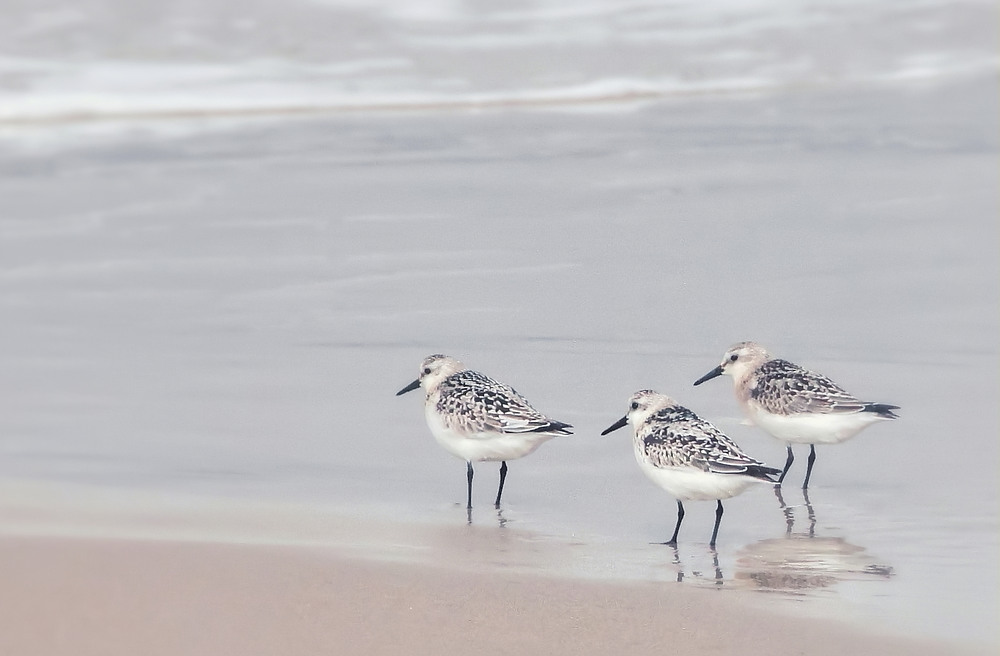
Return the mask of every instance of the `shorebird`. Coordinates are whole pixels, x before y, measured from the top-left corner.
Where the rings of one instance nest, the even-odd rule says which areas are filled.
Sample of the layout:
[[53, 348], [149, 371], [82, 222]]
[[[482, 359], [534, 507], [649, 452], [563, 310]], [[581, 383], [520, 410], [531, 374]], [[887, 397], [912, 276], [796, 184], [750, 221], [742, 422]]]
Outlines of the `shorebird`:
[[425, 417], [433, 437], [448, 452], [466, 461], [468, 490], [467, 508], [472, 509], [473, 462], [501, 461], [499, 484], [495, 504], [499, 508], [507, 471], [506, 461], [523, 457], [533, 452], [543, 443], [556, 436], [572, 434], [572, 425], [551, 419], [535, 410], [526, 399], [509, 386], [478, 372], [468, 369], [456, 359], [436, 353], [425, 358], [421, 364], [419, 377], [398, 392], [398, 396], [423, 386], [425, 393]]
[[685, 512], [682, 500], [717, 500], [716, 517], [710, 544], [714, 548], [723, 512], [722, 500], [736, 496], [755, 483], [775, 483], [771, 477], [779, 472], [744, 453], [737, 444], [716, 427], [669, 397], [650, 390], [642, 390], [632, 395], [626, 415], [601, 433], [605, 435], [628, 424], [632, 425], [634, 454], [640, 468], [652, 481], [677, 499], [677, 519], [673, 534], [666, 545], [676, 545], [678, 534]]
[[815, 444], [835, 444], [848, 440], [872, 423], [899, 418], [892, 411], [900, 406], [862, 401], [845, 391], [826, 376], [805, 369], [786, 360], [773, 358], [760, 344], [748, 341], [736, 344], [727, 351], [721, 364], [697, 380], [694, 386], [724, 374], [733, 377], [736, 397], [750, 421], [787, 445], [787, 459], [777, 484], [782, 483], [794, 459], [791, 444], [810, 444], [810, 451], [803, 489], [808, 487], [815, 459]]

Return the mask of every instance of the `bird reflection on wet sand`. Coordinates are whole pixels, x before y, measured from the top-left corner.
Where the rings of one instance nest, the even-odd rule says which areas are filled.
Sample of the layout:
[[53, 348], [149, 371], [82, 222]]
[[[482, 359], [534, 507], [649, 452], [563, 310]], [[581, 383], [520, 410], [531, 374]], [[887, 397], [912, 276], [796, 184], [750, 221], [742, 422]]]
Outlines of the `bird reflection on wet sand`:
[[[780, 507], [786, 519], [786, 536], [791, 536], [795, 521], [794, 514], [794, 508], [786, 504], [782, 494], [781, 487], [775, 485], [774, 492]], [[808, 495], [808, 489], [803, 489], [802, 492], [806, 508], [809, 524], [807, 536], [811, 538], [815, 537], [816, 515]]]
[[[504, 516], [502, 509], [498, 508], [496, 509], [496, 518], [499, 528], [505, 528], [508, 521]], [[467, 526], [473, 526], [473, 508], [467, 508], [466, 510]]]
[[804, 532], [794, 532], [796, 507], [786, 504], [780, 489], [775, 487], [775, 494], [786, 521], [786, 532], [783, 538], [766, 539], [747, 546], [738, 552], [735, 579], [753, 583], [757, 588], [771, 591], [802, 592], [812, 589], [826, 588], [846, 580], [887, 580], [892, 576], [893, 567], [876, 562], [864, 547], [852, 544], [840, 537], [821, 537], [816, 534], [816, 513], [806, 490], [802, 490], [808, 525]]
[[[720, 565], [718, 551], [713, 547], [709, 547], [709, 552], [712, 557], [712, 564], [714, 579], [712, 579], [715, 586], [722, 586], [726, 582]], [[671, 545], [673, 556], [671, 563], [676, 568], [676, 581], [679, 583], [684, 582], [686, 576], [683, 563], [681, 561], [679, 549], [676, 545]], [[690, 574], [691, 578], [697, 579], [702, 582], [709, 581], [708, 577], [699, 569], [692, 569]]]

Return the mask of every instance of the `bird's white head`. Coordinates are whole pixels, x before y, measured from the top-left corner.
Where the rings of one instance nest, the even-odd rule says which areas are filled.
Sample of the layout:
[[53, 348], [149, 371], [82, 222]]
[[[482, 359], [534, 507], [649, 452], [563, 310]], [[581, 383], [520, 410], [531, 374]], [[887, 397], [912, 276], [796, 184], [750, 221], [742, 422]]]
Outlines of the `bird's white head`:
[[676, 406], [676, 402], [667, 396], [651, 390], [642, 390], [635, 393], [630, 397], [626, 414], [614, 424], [601, 433], [605, 435], [628, 424], [636, 428], [646, 422], [651, 415], [665, 408]]
[[730, 375], [738, 382], [742, 380], [752, 371], [765, 362], [773, 358], [764, 347], [754, 342], [745, 341], [735, 344], [727, 350], [721, 363], [715, 368], [697, 380], [693, 385], [698, 385], [706, 381], [721, 375]]
[[435, 354], [427, 357], [422, 361], [418, 378], [398, 392], [397, 396], [413, 390], [419, 387], [423, 387], [427, 395], [431, 394], [443, 380], [456, 373], [465, 369], [464, 365], [456, 359], [440, 354]]

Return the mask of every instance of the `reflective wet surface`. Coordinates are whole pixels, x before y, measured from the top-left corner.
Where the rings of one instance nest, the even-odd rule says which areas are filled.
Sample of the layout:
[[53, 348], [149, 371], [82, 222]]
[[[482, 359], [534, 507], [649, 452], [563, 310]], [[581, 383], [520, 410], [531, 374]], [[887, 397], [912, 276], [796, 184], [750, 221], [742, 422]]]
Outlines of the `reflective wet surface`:
[[[747, 94], [669, 95], [615, 106], [336, 114], [315, 118], [137, 124], [19, 137], [0, 143], [0, 390], [0, 471], [4, 530], [141, 531], [184, 526], [188, 512], [227, 517], [241, 536], [347, 545], [375, 558], [434, 559], [459, 544], [458, 566], [487, 566], [755, 591], [766, 601], [909, 633], [997, 644], [997, 329], [998, 325], [996, 81], [974, 72], [915, 82], [897, 79]], [[689, 503], [677, 549], [654, 544], [670, 536], [677, 506], [637, 470], [625, 432], [599, 437], [633, 391], [647, 387], [669, 394], [722, 428], [750, 454], [776, 467], [784, 463], [784, 446], [741, 421], [728, 379], [692, 387], [731, 342], [756, 339], [778, 355], [825, 373], [860, 397], [900, 405], [901, 420], [871, 427], [846, 444], [819, 448], [808, 496], [799, 489], [807, 452], [800, 448], [781, 497], [762, 485], [727, 503], [716, 551], [707, 547], [715, 512], [711, 504]], [[492, 508], [498, 465], [478, 464], [473, 512], [464, 509], [465, 465], [439, 449], [428, 434], [418, 394], [395, 398], [425, 355], [441, 351], [514, 386], [543, 412], [576, 425], [576, 436], [552, 440], [526, 459], [510, 462], [501, 511]], [[205, 522], [191, 520], [189, 534], [203, 535]]]

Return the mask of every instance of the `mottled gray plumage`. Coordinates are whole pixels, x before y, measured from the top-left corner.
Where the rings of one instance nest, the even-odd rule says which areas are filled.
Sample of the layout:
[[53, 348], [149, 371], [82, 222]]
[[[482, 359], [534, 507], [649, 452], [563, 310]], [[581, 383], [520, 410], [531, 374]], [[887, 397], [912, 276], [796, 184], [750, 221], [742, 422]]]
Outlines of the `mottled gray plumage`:
[[466, 369], [453, 374], [442, 380], [437, 389], [439, 396], [436, 403], [436, 409], [445, 425], [452, 429], [468, 434], [486, 432], [507, 433], [549, 432], [565, 435], [571, 434], [568, 424], [550, 419], [533, 408], [528, 401], [511, 387], [476, 371]]
[[867, 404], [848, 393], [826, 376], [808, 370], [798, 365], [782, 359], [772, 359], [762, 364], [752, 375], [748, 388], [750, 397], [766, 411], [777, 414], [814, 413], [852, 413], [863, 411]]
[[765, 466], [761, 462], [745, 454], [736, 443], [711, 423], [702, 419], [690, 410], [682, 406], [672, 406], [660, 410], [651, 415], [637, 430], [638, 436], [641, 440], [646, 457], [655, 467], [693, 467], [705, 472], [725, 474], [745, 474], [768, 481], [768, 474], [777, 474], [781, 471]]

